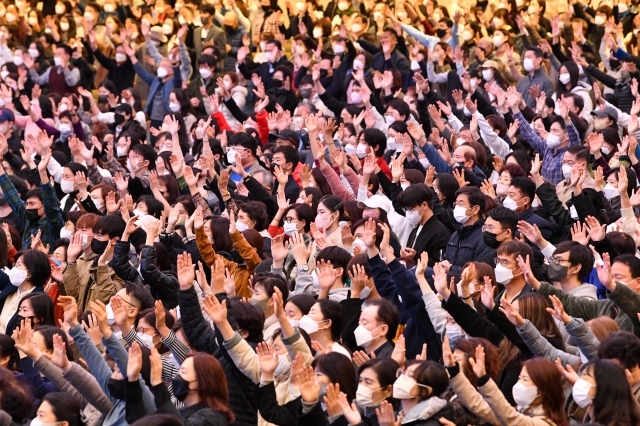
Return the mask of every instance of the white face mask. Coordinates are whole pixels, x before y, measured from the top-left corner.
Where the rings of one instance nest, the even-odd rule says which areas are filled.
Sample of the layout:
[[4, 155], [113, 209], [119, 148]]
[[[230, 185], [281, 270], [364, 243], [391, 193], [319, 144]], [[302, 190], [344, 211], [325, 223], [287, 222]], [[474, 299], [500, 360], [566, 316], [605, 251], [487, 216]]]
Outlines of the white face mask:
[[358, 158], [362, 158], [366, 157], [367, 153], [367, 145], [363, 143], [359, 143], [357, 147], [357, 149], [356, 153], [358, 157]]
[[241, 232], [245, 231], [249, 229], [249, 226], [246, 224], [238, 220], [236, 220], [236, 229]]
[[474, 34], [470, 31], [469, 30], [465, 30], [464, 32], [463, 30], [462, 37], [465, 42], [471, 41], [469, 40], [473, 39]]
[[530, 58], [525, 58], [523, 61], [523, 65], [524, 69], [528, 72], [532, 71], [534, 69], [535, 65], [532, 59]]
[[116, 53], [115, 58], [117, 62], [121, 62], [121, 63], [126, 61], [127, 59], [127, 55], [122, 53]]
[[274, 373], [275, 376], [278, 376], [285, 372], [289, 369], [291, 364], [286, 354], [278, 354], [278, 365], [275, 370]]
[[139, 219], [147, 215], [147, 213], [143, 212], [142, 211], [138, 209], [134, 209], [133, 214], [139, 218], [137, 219]]
[[354, 331], [354, 336], [356, 340], [356, 344], [360, 347], [367, 348], [371, 343], [374, 338], [381, 337], [379, 336], [373, 337], [373, 332], [383, 326], [380, 326], [371, 331], [367, 329], [362, 325], [359, 325]]
[[456, 206], [453, 211], [454, 218], [458, 223], [463, 224], [465, 224], [469, 219], [471, 217], [466, 215], [467, 209], [461, 206]]
[[359, 33], [362, 29], [362, 25], [358, 23], [353, 23], [351, 27], [351, 31], [354, 33]]
[[155, 347], [155, 345], [153, 341], [153, 336], [147, 334], [141, 333], [137, 333], [138, 338], [142, 341], [145, 346], [150, 349]]
[[104, 206], [104, 204], [102, 200], [100, 199], [96, 199], [92, 198], [92, 200], [95, 206], [98, 210], [101, 210]]
[[357, 59], [356, 58], [353, 62], [353, 69], [355, 70], [360, 69], [364, 69], [365, 64], [361, 61]]
[[321, 28], [317, 28], [317, 27], [313, 29], [313, 37], [317, 39], [323, 36], [323, 31]]
[[11, 284], [17, 287], [21, 285], [26, 279], [28, 275], [28, 271], [26, 270], [19, 269], [15, 266], [6, 273], [9, 277]]
[[169, 104], [171, 111], [176, 112], [180, 110], [181, 109], [181, 105], [179, 103], [175, 103], [171, 102]]
[[39, 51], [36, 49], [28, 49], [28, 52], [30, 56], [34, 59], [38, 58], [39, 56]]
[[606, 17], [603, 15], [597, 15], [594, 21], [596, 25], [601, 26], [606, 22]]
[[418, 61], [414, 60], [412, 60], [411, 63], [411, 70], [413, 71], [417, 71], [421, 69], [421, 68]]
[[595, 386], [583, 379], [579, 378], [574, 385], [572, 389], [572, 395], [575, 402], [583, 409], [588, 407], [593, 401], [593, 397], [589, 396], [590, 389]]
[[401, 187], [403, 191], [407, 189], [409, 186], [410, 188], [410, 183], [406, 182], [405, 183], [401, 183]]
[[283, 226], [284, 230], [284, 232], [287, 236], [291, 236], [296, 232], [298, 231], [297, 226], [299, 224], [295, 223], [289, 223], [285, 222]]
[[603, 188], [603, 192], [605, 196], [608, 200], [610, 200], [620, 195], [619, 189], [615, 187], [608, 183], [607, 183], [605, 187]]
[[505, 197], [507, 193], [509, 187], [506, 185], [499, 183], [496, 186], [496, 195], [500, 196], [501, 197]]
[[559, 74], [559, 81], [563, 84], [567, 84], [571, 81], [571, 77], [569, 73], [562, 73], [564, 74]]
[[512, 388], [512, 393], [514, 400], [518, 406], [521, 410], [530, 406], [531, 403], [535, 400], [538, 395], [538, 388], [535, 386], [526, 386], [518, 381]]
[[23, 65], [24, 61], [22, 57], [23, 56], [14, 56], [13, 59], [14, 64], [18, 66], [19, 66]]
[[163, 78], [165, 78], [168, 74], [167, 70], [165, 68], [159, 67], [157, 70], [157, 76], [162, 79]]
[[498, 48], [504, 43], [503, 37], [500, 35], [494, 35], [493, 38], [493, 43], [497, 49]]
[[420, 223], [422, 219], [421, 214], [419, 210], [409, 210], [405, 212], [405, 215], [406, 219], [411, 225], [416, 226]]
[[60, 22], [60, 30], [64, 32], [69, 31], [69, 23], [67, 22]]
[[298, 323], [298, 327], [306, 332], [310, 335], [318, 331], [319, 329], [318, 325], [319, 323], [315, 321], [305, 314], [299, 321]]
[[414, 397], [410, 395], [412, 390], [416, 385], [420, 386], [427, 387], [429, 386], [419, 385], [416, 380], [410, 377], [403, 373], [400, 377], [398, 377], [394, 383], [393, 388], [392, 396], [397, 399], [403, 400], [404, 399], [413, 399]]
[[563, 175], [565, 179], [570, 179], [572, 170], [572, 166], [565, 164], [563, 166], [562, 164], [562, 169]]
[[516, 201], [509, 197], [506, 197], [503, 202], [503, 206], [511, 210], [516, 211], [518, 207], [518, 205]]
[[513, 270], [510, 269], [498, 264], [494, 270], [497, 282], [501, 284], [505, 285], [509, 284], [511, 280], [515, 277], [520, 275], [520, 274], [513, 276]]
[[[371, 294], [372, 290], [372, 288], [365, 285], [361, 291], [360, 295], [360, 299], [363, 300], [367, 298]], [[364, 305], [363, 308], [364, 310]]]
[[60, 238], [65, 238], [70, 240], [72, 238], [73, 232], [68, 230], [64, 227], [60, 229]]
[[461, 326], [457, 325], [446, 325], [446, 334], [449, 338], [451, 340], [455, 340], [463, 336], [462, 330]]
[[360, 247], [362, 252], [366, 252], [367, 248], [363, 240], [359, 238], [356, 238], [353, 243], [352, 245], [353, 247], [358, 246]]
[[490, 69], [483, 69], [482, 72], [483, 79], [486, 81], [490, 81], [492, 79], [493, 75], [493, 71]]
[[60, 185], [61, 189], [64, 193], [68, 194], [74, 191], [75, 181], [76, 180], [61, 180]]
[[71, 125], [65, 123], [61, 123], [59, 126], [58, 131], [59, 129], [60, 133], [67, 133], [71, 132]]
[[561, 138], [558, 136], [551, 133], [549, 133], [546, 140], [547, 144], [550, 149], [554, 149], [561, 145]]
[[336, 55], [340, 55], [344, 53], [345, 52], [345, 48], [344, 46], [339, 44], [335, 44], [333, 47], [333, 51]]

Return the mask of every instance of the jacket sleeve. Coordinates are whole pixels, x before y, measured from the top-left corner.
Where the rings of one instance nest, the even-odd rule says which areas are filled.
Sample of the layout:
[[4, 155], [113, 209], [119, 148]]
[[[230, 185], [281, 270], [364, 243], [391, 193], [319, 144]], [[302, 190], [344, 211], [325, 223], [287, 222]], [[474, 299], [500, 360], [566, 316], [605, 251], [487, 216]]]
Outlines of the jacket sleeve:
[[342, 182], [337, 174], [329, 164], [325, 162], [320, 168], [320, 170], [325, 178], [326, 178], [327, 182], [332, 189], [333, 190], [333, 194], [338, 196], [342, 201], [348, 201], [355, 200], [355, 196], [347, 190], [344, 186]]
[[463, 405], [469, 409], [472, 413], [479, 417], [485, 422], [494, 425], [500, 424], [494, 413], [489, 405], [472, 385], [464, 374], [458, 369], [458, 373], [451, 377], [450, 382], [451, 387]]
[[236, 332], [233, 338], [222, 343], [236, 366], [241, 372], [255, 383], [259, 384], [262, 370], [261, 369], [258, 355], [242, 337]]
[[[139, 281], [140, 276], [137, 271], [129, 262], [130, 242], [118, 240], [115, 245], [113, 258], [109, 265], [118, 276], [124, 281], [133, 281], [131, 282]], [[65, 279], [65, 286], [66, 284], [66, 277]]]
[[500, 424], [526, 426], [547, 426], [550, 424], [543, 420], [520, 413], [513, 407], [509, 403], [493, 380], [491, 379], [483, 386], [478, 387], [479, 392], [490, 407]]
[[255, 248], [251, 246], [248, 242], [244, 237], [241, 232], [237, 230], [231, 236], [232, 241], [234, 249], [239, 253], [242, 258], [246, 263], [246, 268], [250, 274], [254, 271], [255, 267], [261, 262], [261, 260], [257, 253]]
[[274, 424], [281, 426], [297, 426], [297, 417], [294, 412], [287, 409], [287, 405], [281, 407], [278, 403], [274, 382], [269, 382], [263, 386], [259, 386], [256, 391], [256, 396], [261, 417], [268, 422]]
[[444, 336], [446, 328], [446, 311], [442, 308], [442, 304], [433, 291], [430, 291], [422, 296], [425, 307], [435, 331], [442, 337]]
[[485, 143], [492, 149], [496, 156], [504, 160], [511, 150], [510, 146], [499, 136], [495, 132], [480, 112], [476, 111], [475, 116], [477, 118], [479, 131]]
[[278, 209], [277, 202], [262, 184], [261, 184], [252, 176], [243, 181], [249, 193], [248, 199], [263, 202], [267, 208], [267, 212], [270, 217], [274, 217]]
[[452, 293], [447, 301], [443, 302], [443, 307], [456, 321], [468, 335], [475, 337], [481, 337], [490, 341], [497, 347], [504, 338], [504, 336], [498, 327], [481, 315], [468, 305], [461, 300], [456, 294]]
[[177, 292], [179, 285], [175, 276], [165, 274], [158, 269], [156, 247], [146, 246], [142, 247], [141, 258], [141, 266], [140, 271], [143, 281], [152, 288], [152, 292], [159, 296], [161, 300], [167, 309], [174, 309], [177, 305]]
[[20, 359], [20, 364], [22, 368], [24, 382], [31, 386], [34, 392], [34, 396], [41, 399], [49, 392], [57, 392], [60, 390], [51, 382], [47, 381], [41, 376], [39, 371], [34, 368], [33, 361], [30, 357], [25, 357]]
[[536, 356], [543, 357], [553, 362], [559, 357], [563, 366], [570, 365], [575, 366], [580, 359], [580, 358], [576, 356], [557, 349], [542, 336], [539, 331], [529, 320], [525, 320], [525, 325], [521, 327], [517, 327], [517, 330], [522, 339], [527, 345], [531, 351]]
[[431, 164], [436, 168], [436, 173], [446, 173], [451, 172], [451, 166], [444, 161], [436, 150], [431, 144], [427, 142], [421, 148], [421, 149]]
[[79, 296], [79, 279], [77, 267], [77, 260], [76, 263], [68, 264], [64, 271], [63, 275], [64, 281], [64, 289], [67, 295], [73, 297], [77, 300]]
[[504, 313], [500, 310], [498, 302], [492, 311], [487, 315], [487, 319], [497, 326], [506, 338], [519, 348], [522, 353], [526, 355], [530, 354], [530, 351], [528, 347], [524, 342], [518, 333], [516, 327], [509, 321]]
[[[106, 382], [104, 390], [94, 376], [76, 363], [72, 361], [70, 370], [64, 373], [64, 378], [70, 382], [73, 386], [86, 400], [90, 404], [100, 411], [103, 415], [107, 415], [113, 406], [106, 392]], [[110, 371], [105, 361], [104, 366]]]
[[195, 229], [195, 231], [197, 248], [203, 261], [210, 267], [214, 264], [216, 258], [221, 257], [224, 261], [226, 268], [232, 269], [232, 263], [235, 267], [233, 269], [237, 268], [237, 263], [229, 261], [225, 258], [215, 253], [210, 241], [203, 228]]
[[183, 323], [184, 331], [193, 348], [199, 351], [218, 356], [219, 348], [215, 338], [215, 333], [207, 321], [204, 319], [196, 291], [192, 286], [187, 290], [178, 290], [178, 298], [181, 315], [181, 320]]
[[617, 284], [614, 292], [608, 292], [608, 298], [618, 306], [622, 312], [624, 312], [630, 319], [633, 325], [635, 335], [640, 331], [640, 322], [638, 319], [638, 312], [640, 312], [640, 295], [623, 284]]
[[572, 318], [570, 322], [565, 327], [568, 334], [573, 337], [580, 351], [588, 360], [590, 362], [598, 358], [597, 349], [600, 342], [595, 337], [583, 319]]
[[69, 335], [71, 336], [78, 347], [92, 374], [97, 379], [98, 383], [107, 396], [110, 396], [107, 386], [108, 381], [112, 374], [111, 368], [108, 365], [97, 348], [89, 338], [82, 326], [79, 325], [69, 330]]
[[601, 71], [596, 67], [594, 65], [590, 64], [584, 71], [589, 74], [590, 74], [596, 79], [600, 81], [606, 86], [610, 88], [615, 88], [617, 80], [613, 77]]
[[613, 304], [609, 301], [598, 301], [574, 296], [554, 287], [550, 283], [542, 282], [538, 292], [546, 298], [551, 295], [558, 297], [562, 303], [567, 314], [573, 317], [577, 317], [587, 321], [602, 315], [612, 316], [614, 314], [613, 309]]
[[[138, 381], [130, 382], [125, 376], [124, 381], [126, 417], [127, 423], [132, 424], [137, 420], [152, 413], [146, 409], [142, 399], [142, 392]], [[155, 397], [154, 402], [155, 404]]]
[[58, 367], [49, 360], [45, 356], [41, 356], [33, 365], [37, 371], [41, 373], [52, 383], [58, 388], [60, 392], [66, 393], [73, 397], [78, 403], [83, 410], [87, 403], [87, 402], [80, 392], [70, 383], [64, 378], [62, 369]]
[[170, 331], [170, 332], [166, 339], [162, 339], [162, 343], [169, 349], [176, 359], [177, 362], [181, 365], [186, 357], [191, 354], [191, 350], [183, 343], [178, 339], [174, 331]]

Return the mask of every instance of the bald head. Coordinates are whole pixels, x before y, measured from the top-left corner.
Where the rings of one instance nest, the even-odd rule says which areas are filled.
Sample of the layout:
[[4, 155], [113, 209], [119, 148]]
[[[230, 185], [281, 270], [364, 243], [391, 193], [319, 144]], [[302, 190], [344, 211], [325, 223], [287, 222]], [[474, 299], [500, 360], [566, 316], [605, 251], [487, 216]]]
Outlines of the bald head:
[[452, 157], [457, 163], [470, 170], [474, 167], [476, 159], [476, 155], [474, 149], [466, 145], [462, 145], [455, 149]]

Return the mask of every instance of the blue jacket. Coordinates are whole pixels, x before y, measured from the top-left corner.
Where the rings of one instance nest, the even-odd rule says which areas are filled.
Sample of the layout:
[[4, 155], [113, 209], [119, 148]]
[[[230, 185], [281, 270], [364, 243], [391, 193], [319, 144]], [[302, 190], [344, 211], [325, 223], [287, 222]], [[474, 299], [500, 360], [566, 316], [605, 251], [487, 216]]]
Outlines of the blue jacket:
[[483, 238], [483, 233], [482, 228], [484, 224], [484, 220], [482, 219], [469, 226], [463, 226], [451, 236], [447, 248], [444, 258], [450, 262], [451, 266], [450, 272], [457, 274], [462, 273], [462, 267], [465, 263], [485, 258], [493, 253], [493, 257], [495, 257], [495, 250], [485, 245]]
[[149, 85], [149, 92], [144, 112], [149, 116], [150, 116], [153, 103], [153, 99], [156, 92], [160, 86], [163, 94], [164, 105], [167, 111], [171, 111], [169, 104], [169, 97], [173, 89], [182, 87], [182, 80], [179, 66], [173, 68], [174, 74], [173, 79], [168, 80], [166, 83], [162, 83], [161, 79], [145, 70], [143, 66], [138, 62], [134, 65], [134, 69], [143, 81]]

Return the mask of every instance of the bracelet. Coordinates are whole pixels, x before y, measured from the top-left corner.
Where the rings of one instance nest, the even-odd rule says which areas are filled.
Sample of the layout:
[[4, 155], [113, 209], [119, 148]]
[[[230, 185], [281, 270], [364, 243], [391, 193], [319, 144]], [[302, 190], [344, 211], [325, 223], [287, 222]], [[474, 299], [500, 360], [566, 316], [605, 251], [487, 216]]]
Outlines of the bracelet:
[[471, 298], [473, 296], [469, 295], [468, 297], [460, 297], [462, 296], [458, 297], [462, 300], [467, 300]]

